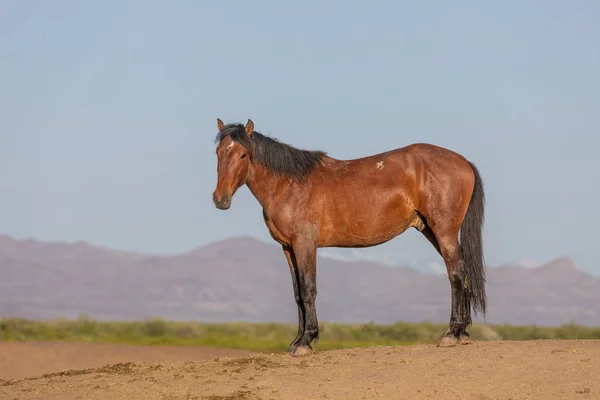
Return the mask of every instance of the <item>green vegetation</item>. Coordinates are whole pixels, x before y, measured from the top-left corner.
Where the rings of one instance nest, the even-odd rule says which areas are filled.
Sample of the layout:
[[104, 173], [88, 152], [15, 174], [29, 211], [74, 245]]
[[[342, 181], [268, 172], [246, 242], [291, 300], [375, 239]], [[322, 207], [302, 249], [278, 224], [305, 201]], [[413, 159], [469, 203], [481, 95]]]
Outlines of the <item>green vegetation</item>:
[[[290, 341], [296, 336], [296, 324], [287, 324], [265, 323], [261, 324], [241, 323], [227, 323], [217, 324], [164, 321], [160, 319], [126, 322], [99, 322], [83, 316], [76, 320], [34, 321], [21, 319], [0, 319], [0, 340], [11, 341], [35, 340], [40, 341], [81, 341], [99, 343], [141, 344], [160, 345], [189, 345], [244, 349], [256, 351], [281, 351], [286, 349]], [[320, 350], [355, 347], [366, 347], [380, 345], [404, 345], [420, 343], [435, 343], [446, 328], [446, 324], [416, 323], [399, 323], [389, 325], [364, 324], [360, 325], [345, 325], [330, 323], [321, 323], [321, 338], [316, 348]], [[557, 327], [494, 325], [480, 325], [476, 324], [470, 330], [472, 337], [479, 340], [586, 339], [600, 339], [600, 328], [591, 328], [569, 324]]]

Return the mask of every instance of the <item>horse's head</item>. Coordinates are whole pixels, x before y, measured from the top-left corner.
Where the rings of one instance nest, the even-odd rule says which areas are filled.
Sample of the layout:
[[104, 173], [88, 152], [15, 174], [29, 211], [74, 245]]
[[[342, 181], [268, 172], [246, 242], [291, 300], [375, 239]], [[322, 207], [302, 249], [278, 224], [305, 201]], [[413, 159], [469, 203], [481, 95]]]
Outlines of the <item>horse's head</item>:
[[254, 124], [250, 119], [245, 126], [236, 124], [226, 125], [218, 118], [217, 123], [219, 131], [217, 138], [219, 143], [216, 152], [218, 158], [217, 171], [218, 176], [216, 189], [213, 194], [213, 202], [218, 209], [225, 210], [229, 209], [233, 196], [239, 187], [245, 184], [247, 179], [250, 163], [251, 155], [249, 149], [252, 143], [251, 138], [254, 131]]

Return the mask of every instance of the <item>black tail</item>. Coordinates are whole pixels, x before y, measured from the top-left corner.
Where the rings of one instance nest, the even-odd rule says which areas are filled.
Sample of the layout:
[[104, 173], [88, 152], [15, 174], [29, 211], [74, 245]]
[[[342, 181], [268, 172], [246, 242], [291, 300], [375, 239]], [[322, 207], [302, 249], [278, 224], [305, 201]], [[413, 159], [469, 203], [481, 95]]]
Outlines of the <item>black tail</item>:
[[460, 237], [463, 260], [467, 275], [468, 281], [464, 286], [469, 292], [473, 309], [476, 314], [479, 312], [485, 316], [486, 312], [485, 269], [482, 244], [482, 227], [484, 220], [484, 209], [485, 197], [483, 187], [483, 182], [478, 170], [474, 164], [470, 163], [475, 176], [475, 183], [469, 206], [461, 227]]

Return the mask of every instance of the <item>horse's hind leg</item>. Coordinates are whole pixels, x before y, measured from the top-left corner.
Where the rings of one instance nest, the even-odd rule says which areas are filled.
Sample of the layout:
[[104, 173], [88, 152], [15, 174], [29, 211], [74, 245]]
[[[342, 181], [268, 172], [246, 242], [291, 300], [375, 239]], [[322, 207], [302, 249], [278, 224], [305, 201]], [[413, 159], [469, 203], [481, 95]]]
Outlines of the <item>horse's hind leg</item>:
[[429, 225], [424, 225], [424, 227], [420, 230], [423, 235], [427, 238], [437, 251], [440, 255], [442, 255], [440, 247], [436, 237], [433, 231]]
[[452, 309], [449, 327], [439, 343], [440, 346], [454, 345], [458, 342], [465, 343], [469, 342], [469, 336], [466, 332], [466, 328], [471, 324], [471, 320], [469, 291], [467, 289], [468, 282], [466, 278], [466, 273], [458, 239], [458, 232], [452, 235], [444, 236], [439, 238], [441, 252], [445, 262], [451, 287], [452, 297]]
[[451, 287], [452, 305], [449, 327], [439, 342], [439, 346], [452, 346], [458, 343], [465, 344], [471, 341], [466, 329], [471, 323], [470, 297], [467, 288], [468, 282], [461, 253], [461, 249], [458, 238], [458, 232], [454, 229], [440, 229], [438, 226], [435, 232], [428, 224], [421, 232], [430, 241], [443, 258], [446, 266]]

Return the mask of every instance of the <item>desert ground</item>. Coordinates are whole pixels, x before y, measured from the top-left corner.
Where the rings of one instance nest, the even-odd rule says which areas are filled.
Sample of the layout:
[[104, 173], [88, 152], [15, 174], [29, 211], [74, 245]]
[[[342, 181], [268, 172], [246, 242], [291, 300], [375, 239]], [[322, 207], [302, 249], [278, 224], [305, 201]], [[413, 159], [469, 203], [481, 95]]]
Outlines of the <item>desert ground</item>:
[[172, 347], [156, 347], [61, 343], [0, 343], [0, 400], [56, 399], [159, 399], [163, 400], [186, 399], [228, 400], [243, 399], [476, 399], [600, 399], [600, 341], [576, 341], [543, 340], [518, 342], [481, 342], [450, 348], [438, 348], [433, 345], [420, 345], [401, 347], [380, 347], [317, 352], [307, 357], [294, 358], [284, 354], [262, 354], [236, 350]]

